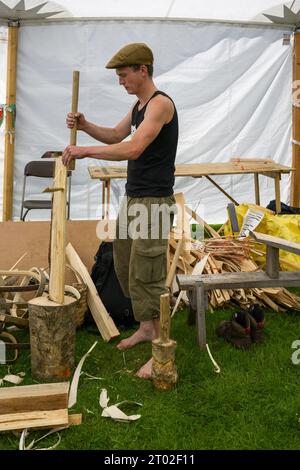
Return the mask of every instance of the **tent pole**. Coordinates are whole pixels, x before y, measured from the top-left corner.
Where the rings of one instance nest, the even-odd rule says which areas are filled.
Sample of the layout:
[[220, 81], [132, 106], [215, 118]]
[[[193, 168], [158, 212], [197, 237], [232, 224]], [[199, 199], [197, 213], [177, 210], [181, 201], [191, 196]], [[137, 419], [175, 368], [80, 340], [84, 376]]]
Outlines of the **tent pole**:
[[16, 80], [17, 58], [18, 35], [19, 21], [9, 21], [8, 26], [8, 42], [7, 65], [6, 105], [8, 109], [6, 107], [5, 131], [5, 142], [4, 165], [3, 188], [3, 212], [2, 221], [12, 220], [13, 198], [14, 161], [14, 134], [16, 94]]
[[[291, 206], [295, 207], [299, 207], [300, 199], [300, 108], [298, 103], [297, 107], [293, 102], [293, 133], [292, 156], [292, 167], [294, 170], [291, 175], [291, 187], [290, 202]], [[300, 81], [300, 33], [294, 33], [294, 42], [293, 65], [293, 82]]]

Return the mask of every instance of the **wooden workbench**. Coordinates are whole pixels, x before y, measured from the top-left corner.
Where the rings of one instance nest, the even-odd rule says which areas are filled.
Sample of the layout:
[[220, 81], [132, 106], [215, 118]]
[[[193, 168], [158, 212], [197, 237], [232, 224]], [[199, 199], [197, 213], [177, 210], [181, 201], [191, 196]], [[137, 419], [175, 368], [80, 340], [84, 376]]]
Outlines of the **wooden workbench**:
[[[281, 208], [280, 195], [280, 182], [282, 174], [286, 174], [291, 172], [292, 168], [278, 164], [269, 160], [253, 161], [246, 162], [241, 160], [240, 162], [210, 163], [176, 164], [175, 177], [181, 176], [198, 178], [205, 177], [214, 185], [229, 199], [236, 205], [240, 204], [234, 199], [218, 184], [210, 177], [216, 175], [254, 174], [255, 203], [260, 206], [259, 174], [274, 179], [275, 196], [276, 204], [276, 212], [280, 212]], [[127, 166], [91, 166], [88, 168], [91, 179], [100, 179], [102, 182], [102, 218], [108, 218], [109, 212], [111, 179], [123, 179], [127, 178]]]

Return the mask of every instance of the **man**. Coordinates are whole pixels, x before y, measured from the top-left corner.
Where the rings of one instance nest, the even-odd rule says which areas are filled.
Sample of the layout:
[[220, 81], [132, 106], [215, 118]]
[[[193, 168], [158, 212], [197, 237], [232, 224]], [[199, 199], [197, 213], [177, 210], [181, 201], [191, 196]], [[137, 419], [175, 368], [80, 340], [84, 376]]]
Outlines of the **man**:
[[[153, 55], [151, 49], [144, 43], [134, 43], [127, 45], [118, 51], [108, 63], [105, 68], [116, 70], [120, 85], [124, 87], [128, 94], [136, 95], [138, 100], [129, 112], [115, 128], [108, 128], [96, 125], [87, 121], [82, 113], [68, 114], [67, 125], [71, 129], [77, 119], [77, 129], [85, 132], [97, 140], [108, 145], [86, 147], [68, 146], [63, 153], [63, 161], [66, 166], [74, 159], [90, 157], [102, 160], [115, 161], [128, 160], [128, 174], [126, 186], [126, 196], [118, 217], [116, 239], [114, 243], [114, 262], [117, 275], [125, 295], [131, 298], [135, 318], [140, 324], [139, 329], [131, 336], [120, 342], [116, 347], [120, 350], [127, 349], [140, 342], [153, 340], [159, 336], [159, 311], [160, 295], [166, 292], [165, 286], [168, 242], [165, 225], [169, 227], [172, 216], [168, 210], [175, 204], [173, 193], [175, 162], [178, 138], [178, 122], [176, 109], [172, 100], [165, 94], [157, 89], [152, 79], [153, 69]], [[136, 237], [137, 230], [133, 228], [134, 216], [142, 208], [147, 214], [147, 219], [142, 222], [143, 236]], [[137, 372], [138, 377], [151, 378], [152, 359]], [[131, 134], [131, 140], [122, 141]]]

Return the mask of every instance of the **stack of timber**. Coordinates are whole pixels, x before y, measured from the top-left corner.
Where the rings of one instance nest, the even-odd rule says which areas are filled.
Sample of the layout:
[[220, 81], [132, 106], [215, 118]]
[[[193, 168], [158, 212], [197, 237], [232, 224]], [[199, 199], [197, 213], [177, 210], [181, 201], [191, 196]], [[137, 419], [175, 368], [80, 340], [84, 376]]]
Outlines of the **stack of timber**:
[[[178, 248], [180, 241], [176, 230], [171, 231], [169, 243], [169, 258], [171, 266], [173, 261], [173, 270], [177, 274], [208, 274], [232, 272], [257, 272], [262, 270], [252, 258], [252, 253], [257, 251], [254, 247], [252, 239], [238, 239], [231, 237], [220, 237], [217, 232], [209, 227], [201, 218], [187, 207], [186, 212], [190, 214], [211, 233], [212, 238], [201, 240], [203, 241], [190, 240], [189, 249], [185, 249], [181, 248], [179, 256], [175, 259], [176, 249], [178, 255]], [[247, 308], [251, 304], [258, 303], [269, 307], [277, 312], [284, 311], [287, 309], [292, 309], [300, 311], [300, 297], [290, 292], [284, 288], [246, 288], [244, 289], [219, 289], [209, 291], [209, 308], [212, 310], [222, 306], [226, 303], [231, 301], [243, 308]], [[172, 279], [172, 292], [176, 295], [178, 287], [174, 277]], [[189, 302], [187, 297], [183, 291], [180, 295], [184, 302]], [[174, 270], [174, 259], [176, 266]], [[185, 243], [185, 248], [189, 245]]]
[[68, 415], [68, 397], [69, 383], [61, 383], [43, 384], [22, 386], [6, 387], [0, 388], [0, 431], [20, 430], [28, 428], [35, 428], [33, 429], [58, 427], [63, 426], [67, 427], [71, 424], [80, 424], [81, 420], [81, 415]]

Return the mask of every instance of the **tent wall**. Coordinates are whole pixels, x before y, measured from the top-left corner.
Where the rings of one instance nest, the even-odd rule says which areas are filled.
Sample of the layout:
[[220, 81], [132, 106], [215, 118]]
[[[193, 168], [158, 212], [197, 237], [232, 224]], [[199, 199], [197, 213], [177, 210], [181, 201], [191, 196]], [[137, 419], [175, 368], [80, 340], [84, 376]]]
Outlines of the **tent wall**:
[[[114, 71], [105, 69], [104, 65], [119, 48], [129, 42], [147, 42], [153, 50], [155, 58], [155, 81], [159, 88], [170, 94], [177, 105], [180, 123], [180, 135], [177, 162], [183, 163], [228, 161], [233, 156], [271, 157], [282, 164], [290, 164], [292, 46], [282, 46], [283, 30], [223, 25], [165, 21], [82, 21], [45, 24], [25, 24], [20, 28], [18, 62], [14, 218], [19, 217], [24, 164], [30, 160], [37, 159], [47, 150], [61, 150], [69, 143], [69, 133], [65, 126], [65, 115], [70, 110], [72, 70], [78, 69], [81, 73], [79, 108], [89, 120], [108, 126], [118, 123], [135, 100], [119, 86]], [[87, 159], [78, 162], [73, 176], [71, 218], [96, 218], [100, 216], [101, 187], [99, 182], [90, 180], [86, 167], [99, 161]], [[191, 206], [203, 205], [203, 216], [210, 222], [222, 222], [226, 216], [225, 210], [228, 200], [203, 179], [177, 178], [175, 191], [184, 191], [187, 200]], [[253, 177], [230, 176], [216, 179], [239, 201], [254, 202]], [[112, 202], [116, 209], [124, 188], [124, 182], [115, 179], [112, 184]], [[262, 178], [262, 205], [274, 197], [273, 184]], [[94, 140], [79, 132], [78, 145], [94, 145]], [[48, 218], [50, 213], [32, 212], [31, 218]], [[35, 185], [36, 197], [41, 197]]]

